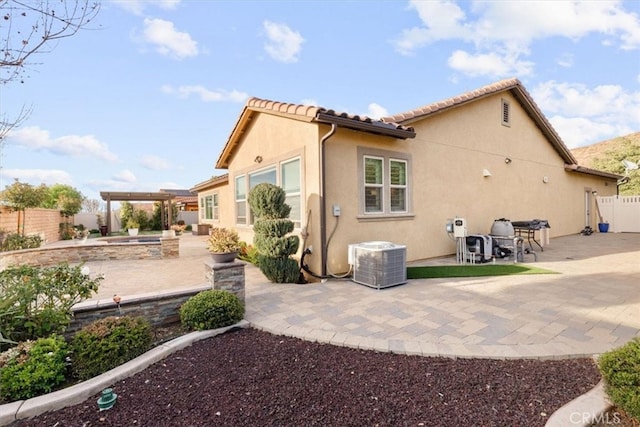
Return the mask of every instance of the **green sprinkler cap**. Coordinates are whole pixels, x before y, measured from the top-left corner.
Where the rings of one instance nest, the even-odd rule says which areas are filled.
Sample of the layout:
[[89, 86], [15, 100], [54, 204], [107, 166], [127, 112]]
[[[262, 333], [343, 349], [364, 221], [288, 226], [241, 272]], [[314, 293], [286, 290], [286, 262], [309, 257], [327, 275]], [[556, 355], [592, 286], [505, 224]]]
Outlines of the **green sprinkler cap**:
[[96, 401], [101, 411], [103, 410], [107, 410], [113, 407], [116, 402], [117, 398], [117, 394], [113, 393], [113, 388], [107, 388], [102, 391], [102, 396]]

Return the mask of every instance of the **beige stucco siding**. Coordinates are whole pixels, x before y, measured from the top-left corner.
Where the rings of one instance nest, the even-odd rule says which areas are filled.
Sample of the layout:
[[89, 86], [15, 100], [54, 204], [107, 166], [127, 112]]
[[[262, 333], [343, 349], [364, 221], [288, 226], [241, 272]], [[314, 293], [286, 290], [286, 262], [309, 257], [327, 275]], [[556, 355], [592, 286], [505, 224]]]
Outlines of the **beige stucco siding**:
[[[311, 224], [307, 224], [307, 214], [310, 208], [318, 213], [318, 202], [317, 197], [319, 186], [318, 170], [319, 166], [318, 135], [319, 130], [316, 124], [275, 115], [263, 114], [255, 114], [249, 129], [244, 135], [241, 144], [241, 149], [234, 154], [229, 169], [229, 182], [228, 197], [223, 201], [227, 205], [224, 216], [225, 223], [236, 228], [242, 239], [248, 242], [253, 242], [253, 231], [250, 225], [236, 224], [235, 191], [235, 177], [244, 175], [275, 166], [279, 173], [277, 166], [280, 162], [297, 157], [301, 158], [301, 168], [302, 186], [301, 190], [302, 210], [302, 227], [311, 230], [319, 230], [320, 226], [318, 215], [311, 215]], [[319, 248], [319, 232], [314, 234], [307, 243]], [[297, 228], [293, 234], [301, 235], [301, 228]], [[261, 162], [257, 163], [256, 158], [261, 158]]]
[[[328, 258], [331, 271], [346, 271], [347, 245], [363, 241], [382, 240], [406, 245], [409, 260], [435, 257], [455, 253], [455, 244], [444, 231], [448, 219], [459, 216], [467, 219], [470, 233], [488, 234], [495, 219], [506, 218], [514, 220], [547, 219], [551, 225], [551, 236], [559, 236], [578, 232], [584, 227], [585, 191], [597, 190], [601, 194], [615, 194], [615, 186], [604, 186], [604, 180], [565, 171], [564, 161], [518, 103], [507, 93], [501, 93], [411, 124], [416, 130], [416, 139], [396, 140], [349, 131], [341, 131], [327, 144], [327, 219], [328, 233], [332, 232], [336, 219], [330, 214], [333, 204], [340, 205], [342, 214], [330, 245]], [[358, 147], [365, 152], [370, 149], [409, 153], [411, 160], [410, 190], [412, 208], [408, 216], [368, 219], [366, 215], [359, 215], [361, 177], [357, 175]], [[509, 127], [501, 125], [502, 98], [510, 102], [511, 122]], [[491, 177], [483, 177], [484, 168], [491, 173]]]

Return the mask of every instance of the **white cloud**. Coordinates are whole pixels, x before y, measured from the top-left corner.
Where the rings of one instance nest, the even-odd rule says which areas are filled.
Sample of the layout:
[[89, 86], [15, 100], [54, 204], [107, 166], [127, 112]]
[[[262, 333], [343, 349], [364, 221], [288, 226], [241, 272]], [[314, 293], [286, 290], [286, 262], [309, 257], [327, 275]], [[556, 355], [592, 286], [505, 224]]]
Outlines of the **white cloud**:
[[31, 126], [18, 129], [10, 133], [7, 138], [7, 143], [24, 147], [25, 148], [37, 151], [46, 151], [56, 155], [71, 156], [76, 158], [83, 157], [94, 157], [109, 161], [115, 161], [118, 157], [109, 150], [108, 146], [100, 141], [92, 135], [68, 135], [55, 138], [52, 138], [49, 132], [41, 129], [37, 126]]
[[170, 164], [167, 160], [154, 155], [144, 155], [141, 160], [140, 163], [144, 168], [152, 170], [165, 170], [170, 169]]
[[156, 18], [157, 19], [144, 18], [143, 41], [154, 45], [157, 52], [163, 55], [178, 59], [182, 59], [197, 56], [199, 52], [197, 42], [193, 40], [187, 32], [182, 32], [177, 30], [172, 22]]
[[389, 115], [388, 110], [376, 103], [370, 103], [368, 107], [368, 111], [367, 116], [374, 119], [380, 119], [381, 117], [385, 117]]
[[67, 172], [62, 170], [52, 169], [0, 169], [0, 175], [13, 181], [16, 178], [23, 182], [31, 183], [33, 185], [39, 185], [42, 183], [49, 185], [60, 183], [61, 184], [72, 185], [72, 176]]
[[265, 44], [265, 50], [274, 60], [287, 63], [292, 63], [298, 61], [304, 39], [298, 32], [291, 30], [286, 24], [280, 24], [269, 21], [264, 21], [263, 25], [268, 40]]
[[483, 54], [470, 54], [461, 50], [457, 50], [452, 53], [448, 60], [448, 65], [453, 69], [469, 76], [480, 76], [503, 77], [517, 75], [521, 77], [530, 75], [533, 72], [533, 62], [519, 60], [517, 56], [501, 55], [495, 52]]
[[541, 109], [550, 116], [549, 120], [565, 142], [571, 148], [596, 142], [607, 138], [636, 132], [640, 127], [640, 91], [628, 93], [621, 87], [617, 85], [601, 85], [591, 88], [583, 84], [548, 81], [540, 84], [530, 91], [532, 96]]
[[168, 10], [172, 10], [176, 8], [181, 2], [181, 0], [111, 0], [111, 2], [119, 6], [125, 10], [133, 14], [138, 15], [142, 15], [147, 7], [152, 6], [156, 6], [161, 9]]
[[132, 183], [136, 182], [137, 179], [134, 173], [129, 170], [122, 170], [114, 175], [112, 178], [113, 180], [114, 181], [122, 183]]
[[[502, 75], [504, 64], [518, 65], [514, 70], [521, 66], [530, 71], [531, 64], [521, 62], [520, 57], [529, 55], [529, 50], [533, 41], [545, 38], [562, 37], [577, 40], [592, 34], [597, 34], [616, 44], [622, 49], [640, 49], [640, 16], [624, 10], [624, 3], [617, 1], [537, 1], [515, 2], [477, 1], [470, 4], [469, 16], [454, 2], [447, 0], [436, 0], [430, 1], [410, 0], [410, 8], [415, 9], [423, 25], [405, 30], [395, 42], [396, 50], [403, 55], [411, 54], [422, 47], [435, 42], [445, 40], [459, 40], [473, 45], [477, 52], [465, 55], [469, 58], [450, 58], [449, 62], [454, 64], [460, 61], [468, 63], [470, 58], [483, 59], [488, 67], [492, 63], [498, 66], [494, 75]], [[493, 59], [489, 63], [485, 60], [498, 55], [504, 57], [502, 61]], [[470, 67], [463, 66], [457, 69], [464, 72], [473, 71]], [[491, 74], [488, 68], [482, 74]]]
[[220, 101], [243, 102], [249, 97], [247, 93], [234, 90], [229, 91], [221, 89], [215, 90], [211, 90], [199, 85], [186, 85], [175, 87], [168, 85], [163, 85], [161, 88], [162, 92], [169, 94], [174, 94], [181, 98], [187, 98], [192, 95], [196, 95], [204, 102], [216, 102]]

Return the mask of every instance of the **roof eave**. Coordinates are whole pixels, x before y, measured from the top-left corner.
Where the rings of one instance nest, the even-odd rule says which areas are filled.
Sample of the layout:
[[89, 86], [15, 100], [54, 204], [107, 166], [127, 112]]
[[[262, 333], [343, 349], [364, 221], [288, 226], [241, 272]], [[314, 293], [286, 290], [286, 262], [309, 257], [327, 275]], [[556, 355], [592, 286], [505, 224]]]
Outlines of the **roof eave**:
[[577, 165], [578, 164], [565, 164], [565, 170], [571, 172], [581, 173], [589, 175], [596, 176], [603, 178], [609, 179], [613, 181], [617, 181], [623, 178], [625, 176], [621, 175], [589, 168]]
[[321, 123], [335, 124], [339, 127], [370, 133], [402, 139], [415, 138], [416, 134], [413, 128], [407, 128], [390, 123], [386, 123], [381, 121], [365, 121], [319, 112], [316, 117], [317, 121]]

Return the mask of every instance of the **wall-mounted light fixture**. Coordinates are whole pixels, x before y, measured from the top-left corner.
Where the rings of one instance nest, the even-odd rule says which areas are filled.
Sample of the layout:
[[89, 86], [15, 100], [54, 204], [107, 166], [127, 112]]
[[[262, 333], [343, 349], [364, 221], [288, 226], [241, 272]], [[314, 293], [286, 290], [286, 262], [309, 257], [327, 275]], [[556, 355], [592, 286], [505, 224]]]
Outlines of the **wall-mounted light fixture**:
[[505, 161], [506, 164], [510, 164], [512, 161], [512, 159], [508, 157], [506, 157], [504, 161]]
[[547, 176], [543, 176], [542, 180], [545, 184], [549, 182], [549, 177]]
[[259, 155], [255, 157], [254, 162], [257, 163], [261, 163], [263, 160], [262, 156]]
[[490, 171], [488, 169], [484, 168], [482, 172], [483, 173], [483, 177], [491, 177], [492, 175]]
[[598, 192], [594, 190], [593, 192], [592, 190], [592, 195], [595, 196], [597, 196]]

